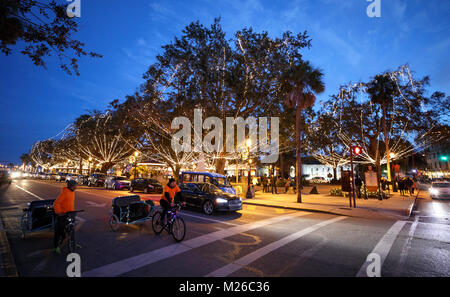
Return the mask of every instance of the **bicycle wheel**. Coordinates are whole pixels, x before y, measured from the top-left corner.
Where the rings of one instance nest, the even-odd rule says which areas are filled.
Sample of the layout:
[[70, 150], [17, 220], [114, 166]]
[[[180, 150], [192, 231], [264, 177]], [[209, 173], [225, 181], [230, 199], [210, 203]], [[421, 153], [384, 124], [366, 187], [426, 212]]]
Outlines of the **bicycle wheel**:
[[24, 212], [21, 218], [20, 226], [21, 232], [22, 233], [21, 236], [22, 239], [25, 238], [26, 233], [28, 230], [28, 213], [26, 212]]
[[163, 227], [160, 223], [161, 219], [161, 212], [157, 211], [159, 212], [155, 212], [152, 218], [152, 228], [155, 233], [155, 234], [159, 234], [163, 231]]
[[117, 216], [113, 214], [110, 216], [109, 223], [110, 227], [112, 231], [117, 231], [119, 227], [119, 220]]
[[176, 217], [171, 226], [171, 231], [172, 235], [175, 240], [175, 241], [180, 242], [184, 239], [186, 231], [186, 226], [184, 220], [180, 217]]

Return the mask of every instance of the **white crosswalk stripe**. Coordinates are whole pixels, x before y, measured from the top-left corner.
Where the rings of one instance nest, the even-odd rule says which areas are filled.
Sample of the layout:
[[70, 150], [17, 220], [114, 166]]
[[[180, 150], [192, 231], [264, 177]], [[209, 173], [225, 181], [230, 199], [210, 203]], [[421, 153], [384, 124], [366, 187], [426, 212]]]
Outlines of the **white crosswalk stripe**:
[[254, 229], [277, 223], [285, 220], [307, 215], [311, 213], [299, 212], [289, 214], [275, 217], [269, 219], [241, 225], [203, 235], [183, 242], [174, 244], [155, 250], [116, 262], [82, 273], [82, 276], [89, 277], [97, 276], [110, 277], [118, 276], [145, 266], [180, 254], [188, 251], [222, 239]]
[[244, 267], [275, 250], [280, 248], [285, 245], [291, 242], [309, 234], [327, 225], [346, 219], [346, 217], [335, 217], [335, 218], [321, 222], [312, 226], [308, 227], [304, 229], [265, 246], [221, 268], [205, 276], [208, 277], [223, 277], [227, 276]]
[[[391, 248], [395, 241], [399, 233], [407, 222], [405, 221], [398, 221], [391, 226], [391, 227], [381, 239], [372, 251], [371, 254], [375, 254], [379, 255], [381, 259], [380, 264], [380, 270], [389, 253]], [[356, 276], [359, 277], [367, 277], [367, 268], [370, 263], [366, 260], [358, 272]]]

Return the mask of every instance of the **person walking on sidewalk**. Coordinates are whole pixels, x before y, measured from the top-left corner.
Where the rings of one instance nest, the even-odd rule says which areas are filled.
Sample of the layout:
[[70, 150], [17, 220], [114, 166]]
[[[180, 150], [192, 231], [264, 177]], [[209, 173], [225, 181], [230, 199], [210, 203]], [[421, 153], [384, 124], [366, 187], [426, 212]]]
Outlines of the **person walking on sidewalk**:
[[405, 181], [407, 191], [408, 191], [411, 196], [413, 192], [413, 190], [412, 192], [413, 182], [411, 178], [407, 178]]
[[355, 179], [355, 185], [357, 193], [357, 197], [360, 198], [361, 198], [361, 194], [362, 180], [359, 176], [358, 174]]
[[288, 193], [290, 185], [290, 180], [288, 179], [286, 179], [285, 184], [285, 193]]
[[277, 193], [277, 189], [276, 184], [277, 180], [276, 176], [272, 176], [271, 183], [271, 188], [272, 186], [271, 190], [273, 195], [275, 191], [275, 194], [279, 194]]
[[268, 191], [268, 180], [267, 175], [264, 175], [262, 178], [263, 189], [263, 193], [267, 193]]

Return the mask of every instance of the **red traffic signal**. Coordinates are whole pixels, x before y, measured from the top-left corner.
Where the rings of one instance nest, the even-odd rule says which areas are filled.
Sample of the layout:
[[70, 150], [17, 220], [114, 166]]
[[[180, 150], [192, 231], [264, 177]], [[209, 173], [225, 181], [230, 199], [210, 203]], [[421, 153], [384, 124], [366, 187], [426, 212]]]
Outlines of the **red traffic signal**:
[[353, 155], [356, 155], [354, 156], [361, 154], [362, 152], [362, 148], [358, 146], [353, 146], [352, 151]]

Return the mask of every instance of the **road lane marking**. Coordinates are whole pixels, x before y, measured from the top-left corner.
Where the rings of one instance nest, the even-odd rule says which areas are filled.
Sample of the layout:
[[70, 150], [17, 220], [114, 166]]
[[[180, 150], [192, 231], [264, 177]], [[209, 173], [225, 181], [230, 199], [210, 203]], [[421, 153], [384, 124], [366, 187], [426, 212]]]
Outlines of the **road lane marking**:
[[289, 219], [302, 216], [311, 215], [311, 213], [301, 212], [297, 212], [289, 214], [275, 217], [269, 219], [236, 226], [228, 229], [217, 231], [194, 238], [181, 243], [177, 243], [158, 249], [122, 260], [93, 269], [82, 273], [82, 276], [89, 277], [101, 276], [104, 277], [112, 277], [121, 275], [159, 261], [169, 258], [216, 241], [228, 237], [268, 225], [277, 223]]
[[[374, 248], [370, 254], [377, 254], [381, 257], [380, 266], [380, 272], [382, 267], [388, 255], [392, 246], [396, 239], [399, 233], [407, 222], [408, 221], [398, 221], [391, 226], [391, 227], [381, 239]], [[370, 263], [366, 260], [356, 275], [358, 277], [367, 277], [367, 268]]]
[[348, 217], [336, 217], [331, 219], [321, 222], [285, 237], [277, 241], [271, 243], [245, 256], [238, 259], [233, 262], [206, 275], [206, 277], [225, 277], [244, 267], [275, 250], [280, 248], [286, 245], [323, 227], [336, 222], [346, 219]]
[[16, 184], [16, 188], [17, 187], [27, 193], [31, 195], [40, 200], [47, 200], [43, 198], [42, 198], [39, 196], [33, 193], [32, 193], [25, 189], [21, 187]]
[[400, 255], [400, 259], [397, 265], [395, 275], [400, 275], [402, 269], [406, 260], [409, 251], [411, 247], [412, 239], [414, 238], [414, 234], [416, 229], [419, 222], [419, 217], [417, 216], [411, 226], [409, 231], [408, 238], [405, 242]]

